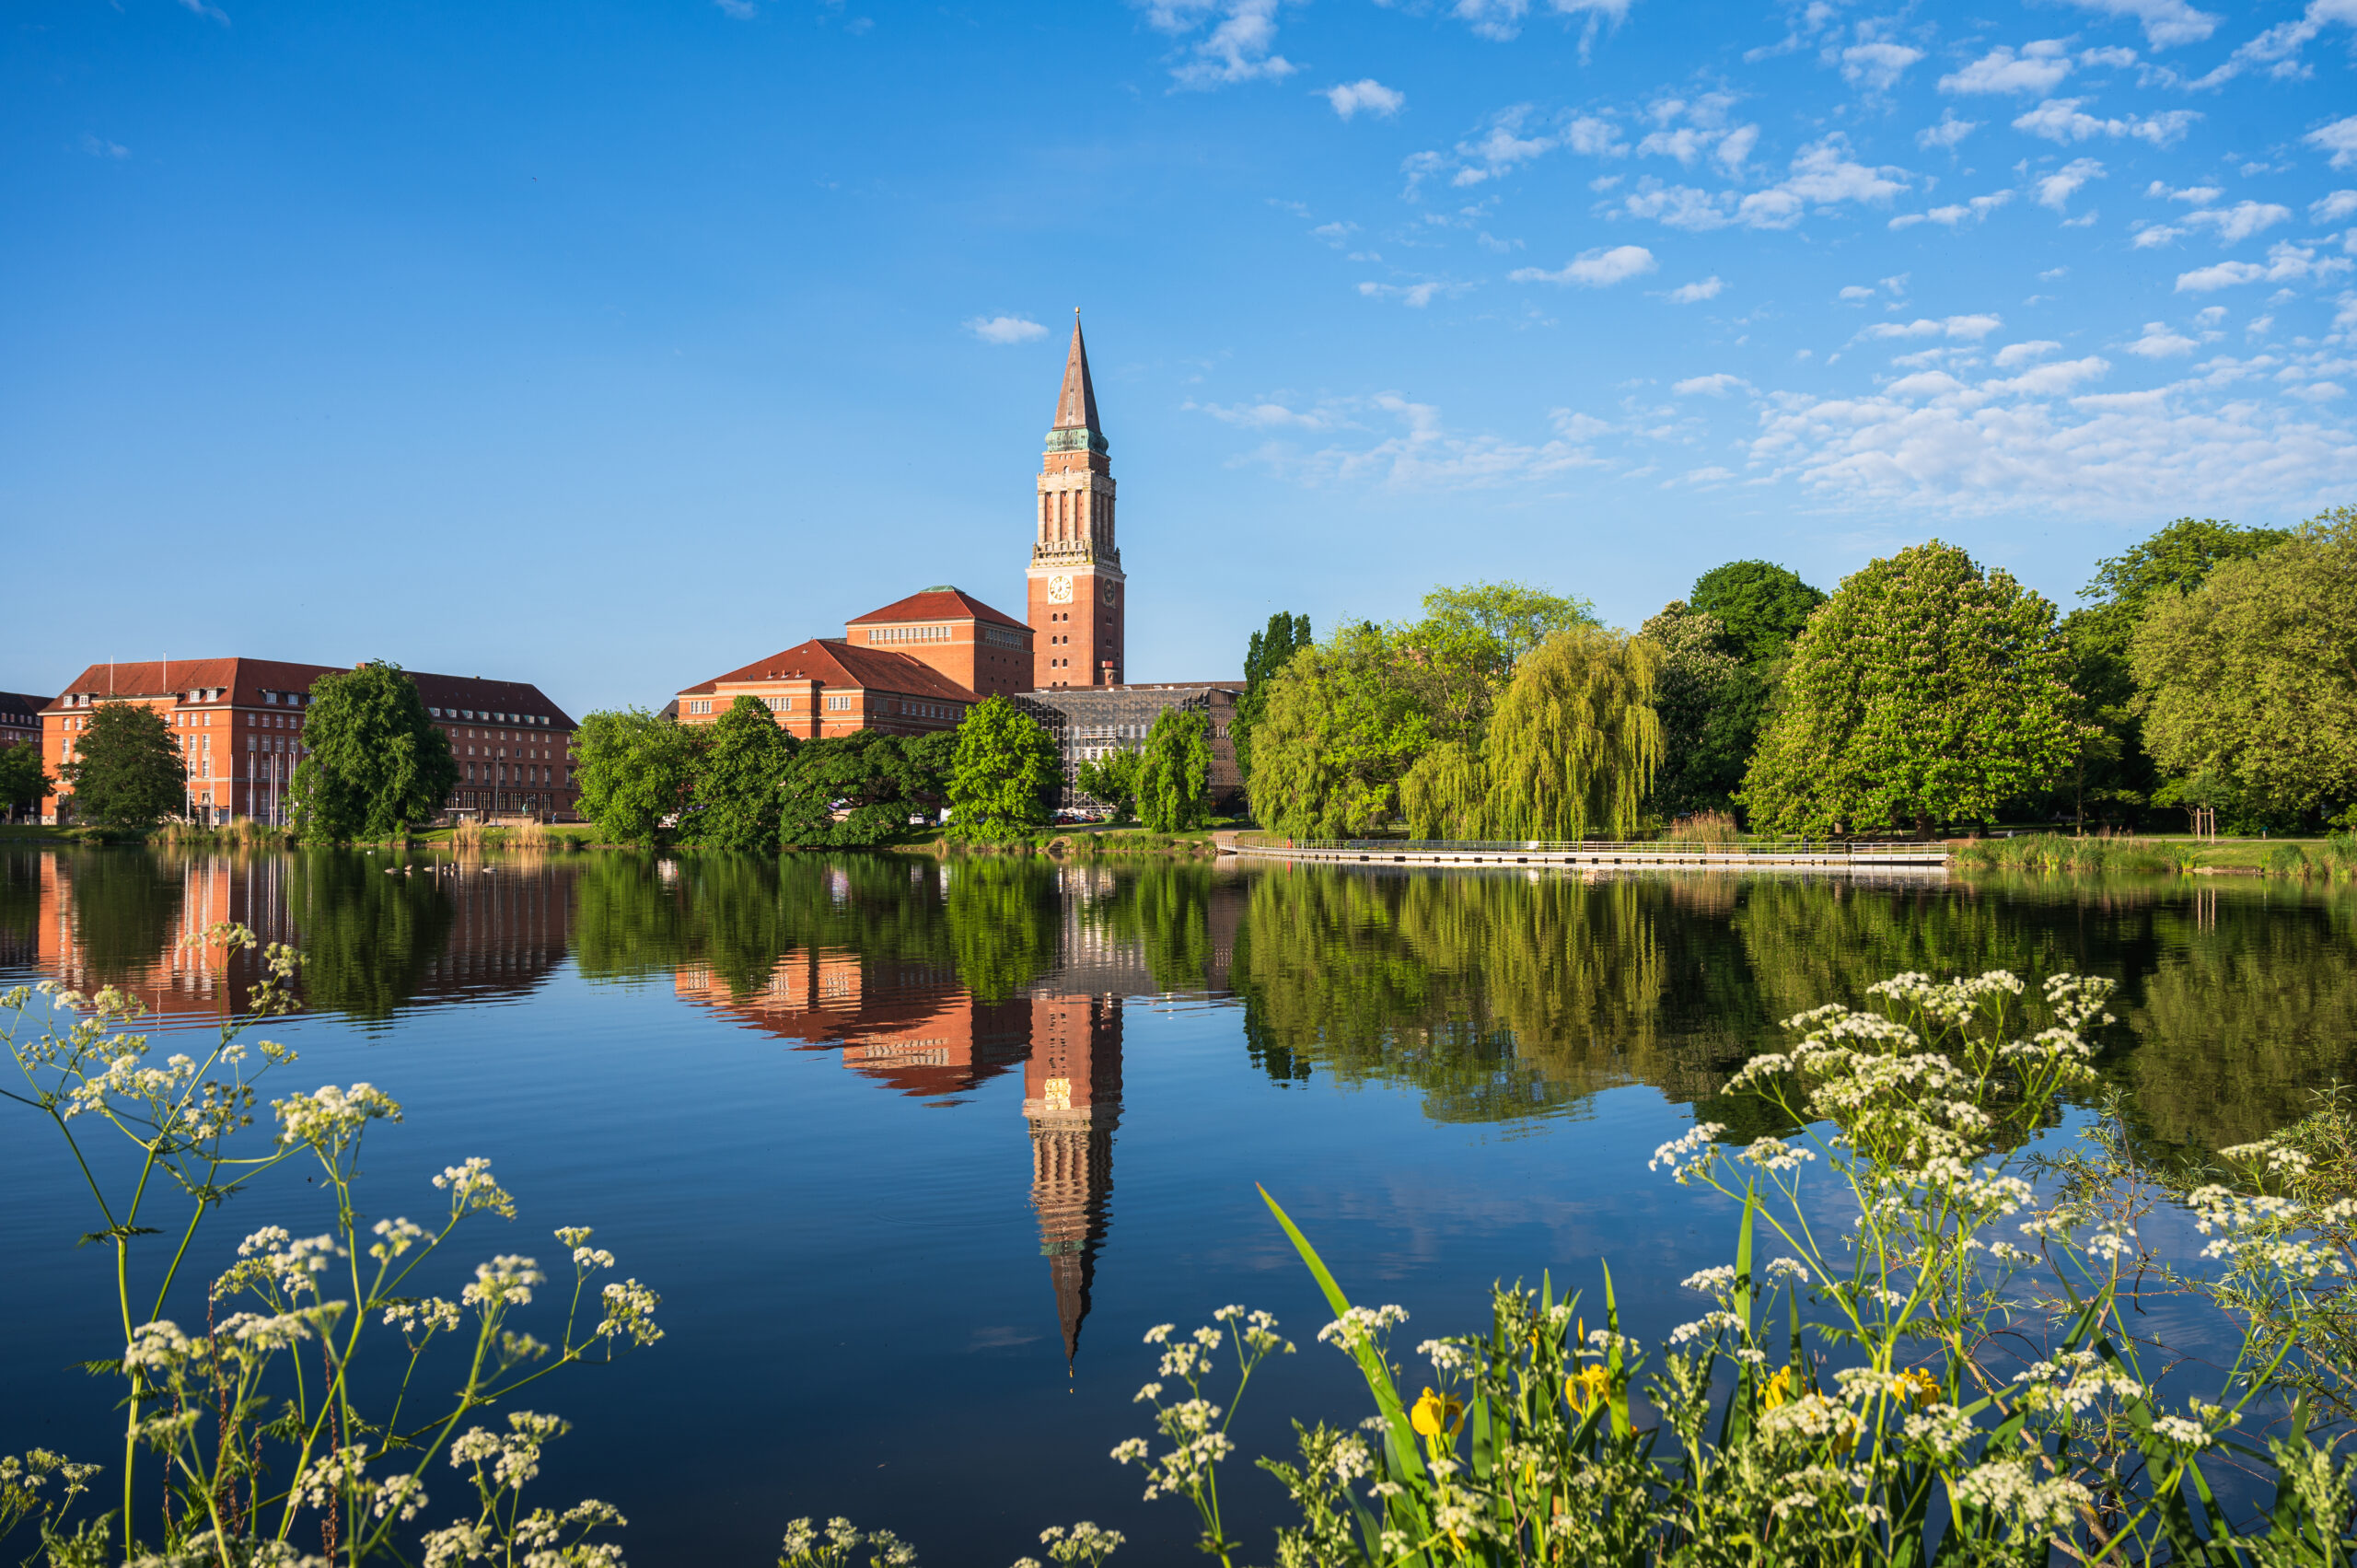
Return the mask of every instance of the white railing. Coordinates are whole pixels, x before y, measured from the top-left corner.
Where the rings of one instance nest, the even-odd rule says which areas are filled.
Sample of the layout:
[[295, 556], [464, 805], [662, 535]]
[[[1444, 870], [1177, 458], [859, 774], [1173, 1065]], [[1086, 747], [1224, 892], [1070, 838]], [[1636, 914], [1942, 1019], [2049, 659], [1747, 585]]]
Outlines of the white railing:
[[1376, 854], [1470, 854], [1488, 858], [1537, 855], [1628, 855], [1650, 859], [1667, 857], [1741, 859], [1764, 857], [1839, 856], [1850, 858], [1917, 857], [1945, 854], [1945, 845], [1936, 842], [1795, 839], [1755, 840], [1729, 843], [1666, 840], [1643, 841], [1526, 841], [1283, 840], [1263, 834], [1257, 842], [1238, 846], [1260, 850]]

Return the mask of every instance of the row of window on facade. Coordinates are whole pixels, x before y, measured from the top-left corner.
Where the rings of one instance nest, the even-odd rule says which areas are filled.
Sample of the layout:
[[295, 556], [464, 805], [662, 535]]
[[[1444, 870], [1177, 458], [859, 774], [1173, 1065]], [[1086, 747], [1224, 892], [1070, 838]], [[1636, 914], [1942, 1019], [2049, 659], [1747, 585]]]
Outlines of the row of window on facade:
[[[888, 700], [901, 716], [951, 719], [960, 716], [958, 705], [904, 700]], [[852, 712], [854, 706], [854, 697], [850, 694], [825, 694], [824, 706], [826, 712]], [[758, 700], [773, 714], [789, 714], [795, 712], [795, 700], [791, 697], [765, 697]], [[690, 699], [685, 711], [691, 715], [708, 714], [714, 712], [715, 699]], [[878, 699], [879, 710], [887, 704], [888, 700]]]
[[952, 631], [948, 625], [898, 625], [867, 629], [867, 641], [871, 643], [909, 642], [946, 642], [951, 640]]

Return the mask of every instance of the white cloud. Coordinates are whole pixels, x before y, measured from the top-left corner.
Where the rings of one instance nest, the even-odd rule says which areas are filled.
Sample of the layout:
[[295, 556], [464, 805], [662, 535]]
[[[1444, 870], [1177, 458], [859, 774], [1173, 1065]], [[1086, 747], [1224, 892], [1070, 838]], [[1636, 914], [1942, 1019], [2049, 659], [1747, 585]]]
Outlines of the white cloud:
[[2330, 168], [2340, 168], [2357, 167], [2357, 115], [2352, 115], [2312, 131], [2303, 137], [2304, 141], [2331, 154]]
[[132, 155], [128, 147], [99, 136], [87, 134], [82, 137], [81, 144], [85, 151], [91, 156], [117, 159], [126, 159]]
[[1982, 122], [1961, 120], [1956, 117], [1951, 110], [1944, 110], [1941, 121], [1936, 124], [1918, 132], [1915, 140], [1920, 147], [1928, 148], [1935, 146], [1953, 149]]
[[1895, 229], [1906, 227], [1923, 221], [1930, 221], [1955, 229], [1968, 222], [1978, 223], [1986, 219], [1990, 213], [2010, 203], [2014, 193], [2009, 190], [1972, 198], [1964, 203], [1943, 205], [1919, 215], [1903, 215], [1891, 220], [1889, 226]]
[[759, 6], [750, 0], [714, 0], [714, 5], [732, 19], [742, 20], [752, 20], [759, 16]]
[[1794, 226], [1811, 207], [1821, 209], [1847, 202], [1885, 203], [1905, 191], [1911, 177], [1902, 168], [1860, 165], [1850, 157], [1847, 140], [1838, 133], [1803, 147], [1791, 162], [1787, 178], [1769, 187], [1748, 192], [1727, 191], [1713, 192], [1685, 186], [1666, 186], [1649, 178], [1622, 201], [1621, 210], [1631, 216], [1657, 220], [1670, 226], [1702, 232], [1736, 225], [1760, 229], [1783, 229]]
[[[1553, 410], [1554, 437], [1535, 445], [1486, 435], [1462, 435], [1447, 429], [1437, 406], [1413, 401], [1394, 391], [1368, 397], [1330, 401], [1296, 424], [1284, 417], [1295, 412], [1277, 404], [1278, 414], [1261, 416], [1257, 406], [1241, 419], [1215, 412], [1213, 416], [1247, 428], [1266, 428], [1276, 437], [1249, 455], [1282, 476], [1305, 486], [1376, 485], [1402, 490], [1491, 489], [1543, 479], [1572, 470], [1606, 466], [1587, 448], [1595, 437], [1612, 428], [1589, 415]], [[1290, 429], [1365, 431], [1375, 437], [1347, 444], [1339, 440], [1311, 451], [1283, 443], [1283, 433]]]
[[1405, 94], [1383, 86], [1371, 76], [1353, 83], [1338, 85], [1323, 90], [1321, 94], [1341, 118], [1348, 122], [1362, 109], [1381, 117], [1394, 116], [1405, 104]]
[[2204, 205], [2218, 199], [2223, 192], [2222, 188], [2215, 186], [2194, 186], [2173, 190], [2165, 182], [2155, 180], [2148, 185], [2145, 194], [2150, 198], [2160, 198], [2199, 205]]
[[1189, 402], [1183, 406], [1189, 411], [1204, 412], [1220, 421], [1241, 428], [1328, 430], [1350, 423], [1332, 407], [1299, 411], [1277, 401], [1227, 405]]
[[1702, 395], [1724, 399], [1731, 390], [1751, 391], [1752, 385], [1743, 378], [1728, 373], [1715, 373], [1689, 378], [1675, 383], [1670, 390], [1677, 396]]
[[2245, 201], [2228, 208], [2207, 208], [2189, 214], [2183, 221], [2186, 225], [2207, 226], [2215, 229], [2222, 243], [2233, 244], [2292, 217], [2291, 209], [2281, 205]]
[[1840, 52], [1840, 69], [1845, 81], [1868, 92], [1887, 92], [1908, 68], [1925, 57], [1922, 50], [1886, 41], [1860, 43]]
[[2079, 158], [2037, 181], [2037, 202], [2058, 212], [2064, 211], [2072, 195], [2091, 180], [2106, 177], [2104, 166], [2096, 159]]
[[[1461, 188], [1499, 178], [1522, 163], [1536, 158], [1562, 145], [1556, 138], [1542, 134], [1524, 134], [1524, 129], [1532, 116], [1531, 105], [1520, 103], [1495, 114], [1489, 131], [1477, 141], [1458, 143], [1454, 151], [1459, 164], [1450, 182]], [[1426, 175], [1438, 172], [1449, 161], [1434, 152], [1412, 156], [1407, 165], [1411, 185]]]
[[1628, 145], [1620, 139], [1620, 128], [1608, 120], [1592, 116], [1582, 116], [1573, 120], [1565, 129], [1562, 141], [1574, 152], [1585, 156], [1606, 157], [1625, 157], [1630, 150]]
[[2135, 65], [2139, 60], [2135, 51], [2124, 47], [2107, 46], [2083, 50], [2077, 57], [2079, 65], [2094, 68], [2124, 68]]
[[1959, 94], [2012, 93], [2049, 94], [2073, 68], [2064, 41], [2048, 39], [2026, 44], [2018, 53], [2009, 46], [1999, 45], [1985, 55], [1939, 80], [1939, 91]]
[[1688, 304], [1704, 301], [1716, 297], [1723, 290], [1724, 286], [1722, 279], [1714, 274], [1704, 279], [1684, 285], [1668, 292], [1666, 297], [1674, 304]]
[[1362, 282], [1355, 286], [1362, 297], [1397, 300], [1411, 308], [1423, 309], [1437, 296], [1456, 297], [1469, 291], [1471, 285], [1437, 280], [1427, 280], [1410, 285], [1392, 285], [1375, 282]]
[[2061, 348], [2061, 343], [2049, 340], [2034, 340], [2010, 344], [2000, 350], [1993, 357], [1993, 363], [1999, 369], [2008, 369], [2038, 359]]
[[1540, 282], [1592, 287], [1606, 287], [1656, 270], [1656, 260], [1650, 250], [1641, 246], [1624, 245], [1605, 250], [1601, 249], [1582, 253], [1559, 271], [1550, 272], [1536, 268], [1517, 269], [1509, 274], [1511, 281], [1525, 283]]
[[183, 7], [198, 17], [215, 21], [226, 27], [229, 25], [229, 18], [224, 11], [201, 0], [178, 0]]
[[2109, 362], [2096, 355], [2079, 359], [2038, 366], [2013, 378], [1983, 382], [1979, 389], [1984, 394], [2051, 397], [2073, 392], [2084, 382], [2099, 378], [2111, 369]]
[[2002, 382], [1911, 401], [1893, 389], [1862, 397], [1821, 398], [1801, 393], [1775, 393], [1749, 454], [1755, 475], [1791, 480], [1829, 502], [1875, 513], [1899, 505], [1954, 513], [2004, 512], [2031, 502], [2042, 509], [2118, 517], [2142, 517], [2158, 508], [2290, 512], [2318, 504], [2357, 483], [2357, 440], [2342, 426], [2245, 396], [2212, 400], [2199, 381], [2136, 392], [2052, 397]]
[[2157, 49], [2206, 41], [2213, 33], [2222, 18], [2198, 10], [2184, 0], [2072, 0], [2082, 7], [2116, 17], [2131, 17], [2140, 22], [2150, 46]]
[[[1498, 42], [1515, 38], [1530, 8], [1529, 0], [1457, 0], [1450, 13], [1467, 23], [1477, 35]], [[1585, 61], [1600, 22], [1617, 24], [1625, 18], [1631, 0], [1549, 0], [1545, 8], [1566, 18], [1580, 17], [1585, 21], [1580, 48]]]
[[1920, 319], [1909, 323], [1881, 322], [1868, 326], [1858, 334], [1858, 341], [1902, 339], [1939, 336], [1978, 342], [2002, 325], [2002, 319], [1992, 314], [1955, 315], [1942, 319]]
[[2300, 80], [2311, 75], [2311, 70], [2299, 57], [2302, 50], [2329, 24], [2357, 25], [2357, 8], [2345, 0], [2311, 0], [2299, 19], [2277, 24], [2238, 47], [2228, 61], [2191, 85], [2197, 87], [2214, 87], [2253, 67], [2266, 65], [2270, 76], [2278, 80]]
[[2175, 332], [2162, 321], [2146, 322], [2139, 339], [2125, 345], [2125, 351], [2151, 360], [2189, 354], [2200, 346], [2198, 341]]
[[963, 326], [982, 341], [996, 344], [1012, 344], [1033, 341], [1047, 336], [1048, 329], [1040, 323], [1016, 316], [1002, 315], [997, 317], [970, 319]]
[[1314, 227], [1309, 231], [1313, 236], [1325, 240], [1331, 245], [1339, 247], [1345, 243], [1350, 236], [1357, 231], [1357, 225], [1342, 221], [1335, 221]]
[[2182, 110], [2166, 110], [2154, 116], [2103, 119], [2082, 112], [2080, 106], [2089, 100], [2083, 99], [2049, 99], [2013, 121], [2013, 128], [2064, 145], [2100, 136], [2132, 136], [2165, 149], [2182, 137], [2193, 122], [2200, 118], [2199, 112]]
[[2308, 214], [2311, 221], [2320, 223], [2333, 222], [2357, 212], [2357, 190], [2341, 190], [2331, 192], [2310, 204]]
[[1864, 285], [1846, 285], [1840, 289], [1838, 298], [1846, 302], [1863, 302], [1876, 297], [1875, 289]]
[[2131, 245], [2136, 249], [2154, 249], [2171, 244], [2181, 236], [2182, 229], [2167, 225], [2155, 225], [2139, 229], [2132, 235]]
[[1187, 59], [1173, 67], [1171, 75], [1180, 87], [1208, 89], [1239, 83], [1279, 80], [1295, 74], [1298, 68], [1274, 52], [1278, 0], [1152, 0], [1146, 8], [1149, 24], [1173, 36], [1187, 34], [1217, 17], [1209, 33], [1193, 42]]
[[2314, 249], [2280, 241], [2270, 248], [2267, 265], [2230, 261], [2181, 274], [2176, 284], [2176, 292], [2206, 292], [2260, 281], [2288, 283], [2310, 277], [2319, 282], [2349, 273], [2353, 263], [2343, 258], [2316, 259]]

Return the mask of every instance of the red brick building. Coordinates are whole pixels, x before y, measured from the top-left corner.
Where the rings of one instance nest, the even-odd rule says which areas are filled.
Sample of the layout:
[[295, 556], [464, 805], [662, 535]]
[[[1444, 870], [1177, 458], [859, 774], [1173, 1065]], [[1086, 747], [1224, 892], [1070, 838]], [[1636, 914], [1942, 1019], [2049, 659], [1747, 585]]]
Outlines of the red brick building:
[[1125, 679], [1126, 585], [1115, 532], [1115, 482], [1109, 471], [1109, 444], [1103, 436], [1077, 312], [1055, 415], [1037, 483], [1036, 538], [1028, 569], [1028, 616], [1034, 633], [1031, 689], [1120, 684]]
[[954, 587], [945, 585], [926, 589], [847, 622], [845, 638], [855, 645], [904, 654], [927, 664], [960, 686], [982, 697], [1029, 691], [1033, 673], [1033, 629]]
[[[346, 672], [342, 668], [237, 657], [92, 665], [41, 712], [44, 769], [57, 779], [99, 703], [130, 702], [161, 713], [180, 746], [186, 772], [186, 818], [203, 825], [250, 819], [275, 825], [288, 821], [293, 772], [304, 754], [303, 736], [311, 687], [323, 676]], [[446, 807], [470, 815], [570, 816], [577, 796], [567, 757], [574, 722], [529, 683], [409, 672], [460, 765], [460, 780]], [[43, 821], [71, 820], [70, 791], [43, 801]]]
[[740, 696], [752, 696], [771, 711], [780, 726], [803, 738], [834, 738], [870, 728], [900, 735], [917, 735], [955, 728], [979, 696], [929, 663], [908, 654], [833, 638], [813, 639], [682, 691], [678, 698], [677, 720], [683, 725], [712, 725]]

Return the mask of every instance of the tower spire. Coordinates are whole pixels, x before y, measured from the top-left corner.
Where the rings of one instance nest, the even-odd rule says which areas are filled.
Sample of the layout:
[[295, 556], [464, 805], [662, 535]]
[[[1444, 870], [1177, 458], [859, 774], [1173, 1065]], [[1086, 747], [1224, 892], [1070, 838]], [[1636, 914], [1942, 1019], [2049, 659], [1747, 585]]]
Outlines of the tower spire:
[[1053, 426], [1054, 430], [1083, 429], [1102, 436], [1078, 310], [1075, 307], [1074, 330]]

